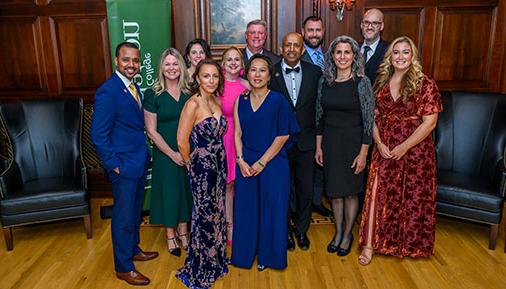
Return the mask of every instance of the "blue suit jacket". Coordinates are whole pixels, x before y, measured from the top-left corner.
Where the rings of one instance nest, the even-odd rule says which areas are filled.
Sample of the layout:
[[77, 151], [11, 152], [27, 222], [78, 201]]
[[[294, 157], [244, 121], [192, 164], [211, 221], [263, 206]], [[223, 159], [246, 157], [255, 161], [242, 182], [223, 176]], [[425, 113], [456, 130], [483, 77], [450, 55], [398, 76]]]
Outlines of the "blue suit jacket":
[[[127, 178], [139, 178], [144, 175], [149, 157], [144, 130], [144, 121], [143, 110], [139, 108], [137, 103], [120, 78], [115, 73], [107, 81], [100, 86], [96, 92], [94, 100], [94, 109], [90, 134], [98, 154], [107, 172], [111, 174], [114, 168], [119, 167], [120, 175]], [[139, 96], [141, 96], [140, 89], [136, 86]]]

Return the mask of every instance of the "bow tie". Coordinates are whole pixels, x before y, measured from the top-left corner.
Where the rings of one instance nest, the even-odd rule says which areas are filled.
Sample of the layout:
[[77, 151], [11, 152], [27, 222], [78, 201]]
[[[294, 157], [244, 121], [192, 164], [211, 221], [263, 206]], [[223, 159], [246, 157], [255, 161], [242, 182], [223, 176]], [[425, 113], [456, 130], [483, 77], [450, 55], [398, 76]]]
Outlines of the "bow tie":
[[299, 73], [300, 71], [300, 67], [290, 68], [286, 67], [288, 68], [285, 68], [285, 74], [288, 74], [292, 72], [293, 70], [295, 73]]

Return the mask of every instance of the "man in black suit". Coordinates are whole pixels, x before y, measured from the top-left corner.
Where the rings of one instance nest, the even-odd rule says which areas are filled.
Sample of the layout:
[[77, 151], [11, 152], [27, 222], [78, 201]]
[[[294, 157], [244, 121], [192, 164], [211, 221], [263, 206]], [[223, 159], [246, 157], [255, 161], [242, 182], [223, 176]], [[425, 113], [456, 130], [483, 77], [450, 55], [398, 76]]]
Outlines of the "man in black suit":
[[[291, 32], [284, 36], [282, 46], [282, 60], [275, 65], [274, 77], [271, 81], [270, 89], [280, 92], [285, 96], [295, 111], [300, 130], [296, 144], [288, 151], [291, 174], [293, 182], [291, 197], [295, 199], [295, 212], [292, 216], [292, 220], [295, 226], [295, 234], [299, 247], [304, 250], [309, 249], [310, 242], [307, 236], [307, 231], [309, 227], [311, 216], [313, 188], [313, 175], [315, 164], [314, 158], [316, 137], [315, 116], [315, 110], [318, 82], [321, 75], [321, 69], [317, 66], [300, 60], [301, 56], [304, 51], [303, 38], [299, 33]], [[288, 237], [287, 249], [292, 251], [295, 247], [291, 231], [289, 230]]]
[[384, 27], [383, 19], [384, 17], [383, 13], [378, 9], [370, 9], [365, 12], [361, 24], [361, 29], [364, 41], [361, 47], [361, 52], [363, 55], [366, 62], [365, 67], [365, 73], [373, 85], [376, 78], [378, 68], [381, 63], [390, 43], [385, 41], [380, 38], [380, 34]]
[[275, 64], [281, 60], [279, 56], [264, 48], [265, 42], [267, 38], [267, 25], [265, 21], [261, 20], [253, 20], [247, 24], [247, 28], [245, 33], [245, 37], [247, 45], [242, 51], [244, 61], [247, 61], [252, 55], [257, 54], [262, 54], [268, 57]]
[[[304, 20], [303, 25], [302, 34], [304, 41], [304, 46], [305, 50], [301, 58], [301, 60], [311, 63], [320, 67], [323, 72], [324, 66], [324, 52], [322, 48], [322, 44], [324, 40], [324, 32], [323, 20], [317, 16], [309, 16]], [[314, 185], [312, 210], [323, 216], [328, 217], [332, 217], [332, 211], [325, 207], [322, 203], [322, 197], [324, 189], [323, 171], [321, 166], [316, 166], [315, 168]]]

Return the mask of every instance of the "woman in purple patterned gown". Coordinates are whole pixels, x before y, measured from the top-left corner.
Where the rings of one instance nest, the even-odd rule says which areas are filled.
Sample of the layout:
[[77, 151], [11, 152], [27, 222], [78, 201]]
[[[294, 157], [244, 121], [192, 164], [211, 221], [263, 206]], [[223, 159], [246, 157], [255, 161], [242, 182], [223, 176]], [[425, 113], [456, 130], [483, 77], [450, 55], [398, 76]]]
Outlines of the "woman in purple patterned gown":
[[[220, 104], [216, 96], [222, 93], [224, 81], [219, 64], [210, 59], [205, 59], [198, 64], [194, 76], [192, 89], [194, 94], [186, 103], [181, 113], [177, 135], [177, 141], [179, 150], [189, 171], [190, 184], [194, 201], [191, 222], [191, 237], [187, 256], [183, 267], [179, 269], [175, 276], [191, 289], [209, 288], [219, 278], [223, 276], [228, 272], [226, 252], [225, 188], [226, 184], [226, 160], [224, 147], [222, 139], [227, 127], [227, 122], [221, 111]], [[193, 150], [190, 155], [190, 137]]]

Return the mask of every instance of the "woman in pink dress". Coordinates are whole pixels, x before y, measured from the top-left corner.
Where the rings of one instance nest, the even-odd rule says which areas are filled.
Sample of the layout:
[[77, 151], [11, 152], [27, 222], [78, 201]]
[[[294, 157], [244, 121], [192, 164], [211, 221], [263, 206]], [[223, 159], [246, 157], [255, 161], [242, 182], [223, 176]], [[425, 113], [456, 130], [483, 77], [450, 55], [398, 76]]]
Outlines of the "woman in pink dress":
[[227, 163], [227, 175], [226, 198], [225, 206], [226, 208], [227, 234], [228, 243], [230, 246], [232, 241], [233, 221], [233, 210], [234, 188], [234, 184], [236, 168], [236, 158], [234, 138], [234, 133], [233, 112], [235, 100], [244, 90], [249, 89], [249, 84], [246, 80], [241, 78], [240, 76], [244, 69], [244, 63], [242, 53], [235, 47], [230, 47], [224, 51], [221, 64], [225, 78], [223, 94], [219, 98], [222, 108], [223, 114], [226, 118], [228, 123], [228, 128], [223, 138], [225, 148]]

